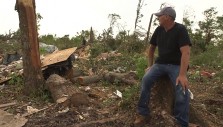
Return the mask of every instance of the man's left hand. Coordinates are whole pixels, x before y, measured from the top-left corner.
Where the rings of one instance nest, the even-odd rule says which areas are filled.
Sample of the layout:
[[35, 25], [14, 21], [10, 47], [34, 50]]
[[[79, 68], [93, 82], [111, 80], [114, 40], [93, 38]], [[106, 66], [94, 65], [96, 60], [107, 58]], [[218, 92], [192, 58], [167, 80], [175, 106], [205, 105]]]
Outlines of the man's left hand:
[[176, 85], [179, 85], [179, 82], [181, 84], [183, 89], [186, 90], [184, 89], [188, 89], [189, 85], [189, 84], [188, 80], [186, 76], [183, 76], [179, 75], [176, 80]]

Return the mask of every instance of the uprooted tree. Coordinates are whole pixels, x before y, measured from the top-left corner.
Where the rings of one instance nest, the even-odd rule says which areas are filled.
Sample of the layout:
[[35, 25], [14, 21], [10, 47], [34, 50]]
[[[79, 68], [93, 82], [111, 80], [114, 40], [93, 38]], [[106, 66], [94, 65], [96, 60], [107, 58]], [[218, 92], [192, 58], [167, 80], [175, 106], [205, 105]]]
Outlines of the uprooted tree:
[[15, 10], [17, 10], [19, 17], [19, 26], [21, 31], [21, 35], [20, 39], [22, 46], [22, 47], [23, 68], [25, 88], [24, 93], [28, 95], [37, 93], [42, 87], [43, 89], [43, 84], [44, 82], [41, 70], [41, 63], [40, 58], [39, 47], [37, 29], [36, 15], [35, 6], [35, 0], [16, 0]]

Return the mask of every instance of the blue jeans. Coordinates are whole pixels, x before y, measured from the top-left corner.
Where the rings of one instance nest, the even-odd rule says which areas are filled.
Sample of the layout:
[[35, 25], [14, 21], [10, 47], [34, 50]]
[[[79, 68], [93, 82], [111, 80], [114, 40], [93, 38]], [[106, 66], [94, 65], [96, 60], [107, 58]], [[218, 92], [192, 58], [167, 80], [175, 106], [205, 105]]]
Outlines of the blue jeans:
[[180, 66], [178, 65], [164, 64], [154, 64], [150, 69], [144, 76], [141, 83], [141, 89], [140, 98], [138, 104], [138, 112], [139, 114], [144, 116], [148, 116], [150, 112], [149, 109], [148, 105], [150, 97], [151, 89], [154, 85], [154, 82], [157, 81], [158, 78], [164, 75], [168, 75], [174, 87], [175, 95], [174, 111], [174, 115], [177, 120], [181, 125], [183, 127], [188, 127], [189, 119], [189, 95], [188, 90], [183, 91], [181, 84], [176, 85], [176, 78], [178, 77], [180, 69]]

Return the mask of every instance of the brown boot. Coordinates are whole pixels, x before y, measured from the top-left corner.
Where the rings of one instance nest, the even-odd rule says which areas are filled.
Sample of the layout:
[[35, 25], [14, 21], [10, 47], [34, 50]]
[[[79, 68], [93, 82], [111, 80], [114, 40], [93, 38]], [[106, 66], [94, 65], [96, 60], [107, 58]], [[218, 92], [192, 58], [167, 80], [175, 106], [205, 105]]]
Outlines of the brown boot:
[[135, 120], [134, 123], [134, 127], [141, 127], [149, 123], [150, 122], [150, 118], [151, 117], [147, 116], [138, 115]]

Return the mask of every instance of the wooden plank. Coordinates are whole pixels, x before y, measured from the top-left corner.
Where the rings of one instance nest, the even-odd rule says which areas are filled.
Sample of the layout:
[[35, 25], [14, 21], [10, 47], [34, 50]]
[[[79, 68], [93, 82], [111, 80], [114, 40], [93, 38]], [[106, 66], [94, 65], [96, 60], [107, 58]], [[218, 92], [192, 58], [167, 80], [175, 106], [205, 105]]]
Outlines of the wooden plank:
[[54, 53], [50, 54], [46, 56], [45, 57], [42, 61], [41, 63], [41, 67], [45, 67], [49, 65], [53, 64], [67, 60], [69, 56], [73, 53], [74, 53], [74, 52], [77, 48], [78, 47], [74, 47], [72, 48], [71, 48], [63, 50], [58, 51]]

